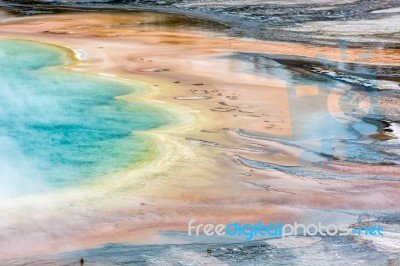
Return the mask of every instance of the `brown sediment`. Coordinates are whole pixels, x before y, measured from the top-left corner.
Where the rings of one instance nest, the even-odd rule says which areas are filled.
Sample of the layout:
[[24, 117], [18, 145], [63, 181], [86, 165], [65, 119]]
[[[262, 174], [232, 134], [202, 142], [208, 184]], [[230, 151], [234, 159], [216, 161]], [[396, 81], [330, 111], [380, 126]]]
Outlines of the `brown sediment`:
[[213, 97], [209, 96], [179, 96], [175, 97], [175, 99], [180, 100], [203, 100], [210, 99]]
[[[157, 15], [149, 13], [144, 17], [126, 13], [100, 14], [91, 13], [42, 16], [14, 19], [0, 23], [2, 38], [18, 38], [50, 43], [86, 52], [87, 57], [69, 69], [112, 76], [141, 84], [157, 85], [145, 93], [118, 97], [125, 100], [142, 100], [159, 106], [179, 116], [181, 121], [176, 125], [141, 133], [158, 155], [137, 167], [108, 176], [81, 189], [8, 202], [2, 208], [5, 219], [1, 220], [2, 239], [9, 244], [0, 251], [1, 258], [43, 254], [88, 247], [110, 242], [132, 242], [145, 243], [162, 241], [152, 238], [156, 232], [168, 230], [186, 230], [188, 221], [195, 219], [202, 223], [253, 222], [265, 220], [289, 222], [303, 217], [302, 208], [339, 209], [362, 209], [399, 210], [399, 183], [382, 180], [316, 180], [297, 177], [275, 171], [246, 168], [234, 158], [239, 155], [256, 160], [287, 166], [297, 166], [302, 150], [272, 141], [240, 137], [228, 129], [244, 128], [251, 132], [289, 138], [292, 134], [285, 79], [273, 79], [244, 72], [247, 63], [224, 59], [220, 57], [238, 51], [297, 55], [315, 57], [322, 52], [328, 59], [340, 61], [340, 49], [219, 37], [207, 32], [178, 30], [160, 26], [154, 27], [145, 23]], [[334, 164], [332, 171], [364, 172], [374, 174], [385, 171], [391, 175], [399, 175], [398, 168], [381, 166]], [[364, 63], [373, 64], [399, 65], [398, 50], [382, 49], [376, 51]], [[357, 48], [348, 48], [346, 57], [349, 62], [356, 61], [365, 50]], [[303, 88], [302, 94], [314, 93], [313, 88]]]

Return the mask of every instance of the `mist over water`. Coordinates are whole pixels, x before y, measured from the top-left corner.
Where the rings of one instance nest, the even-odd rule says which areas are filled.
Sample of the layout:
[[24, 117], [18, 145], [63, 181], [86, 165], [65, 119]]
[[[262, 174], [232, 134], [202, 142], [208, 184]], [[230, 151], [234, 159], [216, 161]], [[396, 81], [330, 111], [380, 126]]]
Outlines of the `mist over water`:
[[157, 127], [167, 122], [167, 118], [158, 111], [143, 104], [127, 102], [115, 99], [114, 97], [135, 92], [133, 88], [123, 83], [114, 80], [76, 72], [61, 68], [47, 67], [67, 64], [67, 54], [63, 51], [51, 46], [22, 41], [2, 40], [0, 44], [0, 183], [0, 199], [47, 191], [55, 188], [78, 185], [84, 181], [116, 171], [144, 158], [150, 151], [140, 138], [131, 132]]

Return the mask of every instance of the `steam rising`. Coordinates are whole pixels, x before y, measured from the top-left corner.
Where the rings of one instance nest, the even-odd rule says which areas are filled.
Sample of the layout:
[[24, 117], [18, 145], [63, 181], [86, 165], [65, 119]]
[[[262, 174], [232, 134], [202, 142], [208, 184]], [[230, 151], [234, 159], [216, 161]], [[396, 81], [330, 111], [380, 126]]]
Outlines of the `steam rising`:
[[132, 89], [123, 84], [112, 82], [106, 78], [100, 78], [66, 70], [44, 67], [65, 63], [65, 55], [55, 48], [26, 42], [0, 41], [0, 156], [0, 200], [30, 193], [39, 193], [56, 187], [73, 186], [92, 178], [103, 175], [129, 165], [141, 158], [149, 150], [138, 137], [132, 135], [132, 131], [146, 129], [158, 126], [164, 122], [162, 116], [145, 106], [116, 100], [115, 96], [131, 93]]

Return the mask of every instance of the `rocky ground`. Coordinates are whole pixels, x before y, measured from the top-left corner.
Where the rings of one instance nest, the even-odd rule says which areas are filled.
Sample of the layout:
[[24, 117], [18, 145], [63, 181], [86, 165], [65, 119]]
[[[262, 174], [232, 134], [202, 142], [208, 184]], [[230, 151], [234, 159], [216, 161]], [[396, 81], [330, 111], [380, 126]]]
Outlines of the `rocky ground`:
[[22, 14], [31, 14], [46, 12], [54, 12], [55, 6], [60, 10], [67, 8], [85, 7], [89, 8], [142, 9], [167, 11], [203, 17], [230, 25], [229, 33], [235, 36], [239, 36], [265, 39], [275, 41], [291, 41], [327, 45], [337, 45], [338, 39], [346, 39], [350, 45], [359, 46], [371, 46], [400, 47], [400, 28], [395, 25], [400, 25], [400, 0], [341, 0], [337, 1], [325, 0], [280, 0], [276, 1], [268, 0], [234, 0], [230, 1], [214, 0], [103, 0], [96, 1], [84, 0], [22, 0], [16, 1], [4, 0], [0, 2], [0, 7]]

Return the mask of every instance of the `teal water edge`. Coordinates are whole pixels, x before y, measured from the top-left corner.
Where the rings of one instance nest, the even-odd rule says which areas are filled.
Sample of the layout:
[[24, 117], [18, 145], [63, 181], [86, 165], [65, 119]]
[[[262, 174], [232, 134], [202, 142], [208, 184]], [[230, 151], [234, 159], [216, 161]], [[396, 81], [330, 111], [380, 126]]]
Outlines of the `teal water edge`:
[[105, 175], [144, 159], [151, 150], [142, 139], [131, 132], [155, 128], [168, 123], [168, 117], [159, 110], [142, 103], [118, 100], [114, 97], [135, 92], [135, 87], [114, 79], [100, 77], [56, 67], [68, 63], [68, 54], [63, 50], [54, 46], [19, 40], [0, 40], [0, 47], [0, 190], [0, 199], [47, 191], [68, 186], [74, 186], [96, 177]]

